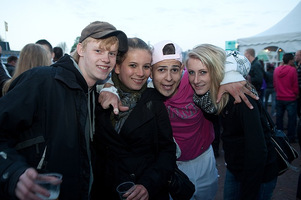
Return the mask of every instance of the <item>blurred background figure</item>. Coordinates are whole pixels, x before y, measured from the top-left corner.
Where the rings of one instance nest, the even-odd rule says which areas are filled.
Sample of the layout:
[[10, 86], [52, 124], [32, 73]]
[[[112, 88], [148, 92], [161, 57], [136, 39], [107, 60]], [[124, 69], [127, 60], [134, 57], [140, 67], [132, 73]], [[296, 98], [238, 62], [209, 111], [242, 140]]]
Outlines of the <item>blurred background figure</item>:
[[270, 63], [268, 63], [267, 66], [267, 71], [265, 73], [266, 88], [265, 93], [265, 108], [268, 112], [268, 107], [270, 95], [271, 97], [271, 110], [270, 114], [271, 116], [275, 116], [276, 114], [275, 110], [276, 104], [276, 95], [273, 83], [273, 77], [274, 69], [274, 65]]
[[[298, 122], [297, 133], [299, 142], [300, 150], [301, 148], [301, 50], [297, 50], [295, 54], [295, 64], [297, 68], [298, 77], [299, 95], [297, 99], [297, 114], [299, 118]], [[301, 194], [301, 188], [300, 190], [300, 196]]]
[[5, 65], [7, 69], [8, 73], [9, 71], [10, 76], [13, 76], [14, 70], [15, 72], [15, 67], [17, 63], [18, 59], [18, 57], [14, 55], [12, 55], [7, 58], [7, 63]]
[[2, 89], [5, 82], [11, 78], [10, 74], [9, 73], [6, 68], [6, 67], [2, 62], [1, 58], [2, 54], [2, 48], [0, 45], [0, 89], [1, 89], [0, 93], [0, 97], [2, 97]]
[[60, 47], [54, 47], [53, 50], [54, 55], [53, 59], [53, 63], [54, 63], [58, 60], [63, 56], [63, 49]]
[[49, 42], [45, 39], [41, 39], [37, 41], [36, 44], [39, 44], [43, 46], [48, 52], [48, 56], [50, 60], [51, 61], [52, 61], [54, 57], [53, 48], [50, 42]]
[[290, 143], [295, 143], [296, 135], [297, 108], [297, 99], [299, 92], [297, 71], [294, 62], [294, 55], [291, 53], [285, 53], [283, 56], [283, 65], [277, 67], [274, 71], [273, 79], [276, 95], [276, 124], [278, 129], [284, 130], [283, 122], [285, 111], [287, 111], [288, 120], [287, 131], [287, 136]]
[[261, 100], [262, 101], [263, 101], [262, 87], [264, 76], [264, 71], [263, 67], [258, 59], [259, 58], [255, 56], [255, 50], [252, 48], [250, 48], [245, 50], [244, 55], [249, 61], [251, 64], [251, 68], [248, 77], [249, 82], [254, 86]]
[[16, 79], [19, 75], [28, 70], [34, 67], [41, 66], [49, 66], [51, 63], [48, 52], [42, 46], [42, 45], [30, 43], [24, 46], [20, 53], [20, 56], [17, 63], [14, 74], [11, 79], [7, 80], [4, 84], [3, 86], [2, 93], [4, 96], [8, 91], [10, 84], [11, 86], [12, 81]]

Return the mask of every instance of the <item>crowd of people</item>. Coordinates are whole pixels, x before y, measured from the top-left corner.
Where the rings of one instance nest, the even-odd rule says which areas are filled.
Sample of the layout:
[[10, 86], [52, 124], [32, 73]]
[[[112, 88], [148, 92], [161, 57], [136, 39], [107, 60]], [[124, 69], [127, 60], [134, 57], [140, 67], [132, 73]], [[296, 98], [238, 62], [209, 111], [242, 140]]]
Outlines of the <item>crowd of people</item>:
[[[271, 115], [276, 115], [277, 128], [284, 130], [283, 124], [284, 112], [288, 112], [289, 119], [288, 136], [291, 142], [301, 141], [297, 121], [300, 116], [301, 66], [301, 50], [294, 55], [286, 52], [283, 57], [283, 65], [276, 67], [269, 63], [266, 72], [255, 54], [254, 49], [248, 49], [242, 54], [236, 51], [227, 51], [210, 44], [199, 44], [188, 52], [187, 58], [183, 58], [183, 52], [179, 45], [169, 40], [163, 40], [151, 46], [139, 38], [128, 38], [126, 34], [107, 22], [96, 21], [87, 25], [82, 31], [76, 49], [71, 55], [64, 54], [60, 47], [54, 47], [45, 39], [25, 45], [19, 56], [10, 58], [5, 66], [1, 61], [0, 70], [1, 99], [0, 103], [0, 199], [40, 200], [38, 195], [49, 196], [50, 192], [39, 186], [36, 181], [41, 173], [56, 172], [63, 175], [59, 199], [119, 199], [116, 188], [121, 182], [132, 181], [136, 186], [122, 197], [127, 200], [170, 199], [168, 184], [176, 166], [186, 174], [195, 187], [195, 192], [190, 200], [214, 200], [218, 189], [218, 174], [215, 157], [218, 153], [218, 145], [214, 145], [218, 131], [222, 132], [221, 136], [227, 169], [224, 191], [224, 200], [266, 200], [271, 199], [277, 180], [276, 158], [274, 149], [268, 141], [270, 137], [262, 109], [268, 109], [268, 99], [271, 94], [272, 104]], [[264, 92], [262, 87], [263, 83], [267, 84]]]

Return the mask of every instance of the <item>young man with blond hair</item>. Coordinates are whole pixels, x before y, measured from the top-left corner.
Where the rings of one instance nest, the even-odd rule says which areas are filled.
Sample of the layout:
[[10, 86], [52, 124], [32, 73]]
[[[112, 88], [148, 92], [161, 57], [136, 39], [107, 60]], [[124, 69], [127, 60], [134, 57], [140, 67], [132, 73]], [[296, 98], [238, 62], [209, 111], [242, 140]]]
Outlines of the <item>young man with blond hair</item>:
[[[94, 101], [94, 87], [97, 81], [106, 79], [116, 64], [116, 57], [118, 53], [123, 53], [127, 51], [127, 36], [109, 23], [96, 21], [90, 24], [83, 29], [76, 51], [73, 57], [66, 55], [57, 62], [49, 67], [37, 67], [23, 73], [13, 82], [7, 94], [0, 99], [0, 199], [12, 199], [35, 200], [39, 199], [37, 193], [49, 197], [49, 192], [35, 183], [41, 172], [56, 172], [63, 175], [59, 199], [90, 199], [90, 192], [93, 181], [90, 142], [93, 138], [94, 124], [94, 106], [89, 104]], [[99, 199], [104, 195], [100, 194]]]

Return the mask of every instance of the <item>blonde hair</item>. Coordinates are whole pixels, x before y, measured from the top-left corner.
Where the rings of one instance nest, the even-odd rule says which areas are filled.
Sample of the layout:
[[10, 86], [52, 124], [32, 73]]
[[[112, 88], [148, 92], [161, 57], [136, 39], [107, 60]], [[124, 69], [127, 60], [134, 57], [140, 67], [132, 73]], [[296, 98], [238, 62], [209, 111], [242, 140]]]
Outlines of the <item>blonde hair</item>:
[[15, 71], [11, 79], [5, 82], [5, 83], [2, 90], [4, 96], [7, 92], [13, 80], [14, 80], [20, 75], [24, 72], [35, 67], [40, 66], [48, 66], [51, 64], [51, 60], [49, 59], [47, 50], [44, 49], [42, 45], [30, 43], [24, 46], [20, 53], [20, 55], [15, 68]]
[[[86, 38], [82, 43], [83, 50], [84, 49], [85, 49], [88, 43], [93, 41], [100, 42], [101, 42], [100, 44], [100, 48], [110, 49], [111, 46], [117, 44], [119, 44], [119, 41], [117, 37], [116, 36], [112, 36], [107, 38], [101, 39], [95, 39], [91, 37]], [[73, 54], [72, 55], [72, 56], [77, 63], [79, 62], [79, 57], [80, 57], [76, 49]]]
[[226, 105], [229, 99], [229, 98], [228, 94], [224, 94], [222, 97], [221, 101], [217, 104], [216, 102], [218, 90], [222, 81], [224, 77], [225, 64], [226, 60], [226, 53], [222, 48], [209, 44], [201, 44], [192, 49], [188, 54], [188, 58], [186, 61], [186, 66], [189, 59], [190, 58], [192, 58], [200, 60], [208, 69], [209, 74], [211, 81], [210, 92], [210, 96], [214, 105], [217, 110], [217, 114], [219, 114]]

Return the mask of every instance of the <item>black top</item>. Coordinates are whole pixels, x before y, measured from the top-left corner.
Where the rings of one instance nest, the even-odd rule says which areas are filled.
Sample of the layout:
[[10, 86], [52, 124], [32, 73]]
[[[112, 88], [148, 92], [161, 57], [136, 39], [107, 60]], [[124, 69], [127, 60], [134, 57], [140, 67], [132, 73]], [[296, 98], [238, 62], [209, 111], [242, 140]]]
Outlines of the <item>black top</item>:
[[248, 97], [254, 108], [253, 110], [249, 109], [245, 103], [234, 104], [234, 98], [230, 96], [229, 102], [220, 115], [223, 128], [222, 138], [225, 155], [225, 160], [227, 164], [227, 169], [231, 171], [238, 180], [242, 182], [241, 189], [241, 199], [245, 200], [248, 199], [256, 199], [259, 189], [261, 183], [270, 181], [278, 175], [278, 171], [276, 165], [276, 153], [270, 141], [270, 134], [263, 108], [260, 104], [260, 102]]
[[[59, 199], [63, 200], [70, 199], [80, 200], [89, 199], [90, 161], [87, 152], [87, 143], [85, 137], [85, 130], [87, 119], [88, 110], [87, 97], [88, 87], [84, 79], [73, 63], [69, 56], [65, 56], [61, 60], [51, 67], [36, 67], [21, 74], [18, 78], [13, 81], [7, 94], [0, 98], [0, 152], [5, 153], [8, 159], [4, 156], [0, 156], [0, 199], [14, 199], [15, 187], [20, 176], [27, 168], [32, 167], [36, 168], [42, 156], [45, 146], [47, 146], [45, 159], [41, 171], [44, 172], [57, 172], [63, 175]], [[1, 176], [4, 174], [8, 176]]]
[[[103, 110], [99, 105], [96, 110], [96, 125], [94, 145], [96, 150], [97, 160], [94, 171], [95, 175], [95, 184], [91, 193], [101, 194], [105, 195], [105, 199], [118, 199], [116, 190], [116, 186], [122, 182], [131, 180], [137, 184], [142, 184], [148, 191], [150, 199], [158, 200], [162, 199], [169, 200], [167, 188], [167, 183], [176, 164], [176, 158], [175, 154], [176, 148], [172, 136], [172, 131], [167, 111], [163, 102], [163, 96], [154, 89], [147, 88], [143, 93], [137, 104], [129, 115], [122, 127], [119, 134], [115, 130], [110, 119], [112, 109]], [[154, 143], [158, 140], [158, 144]]]

